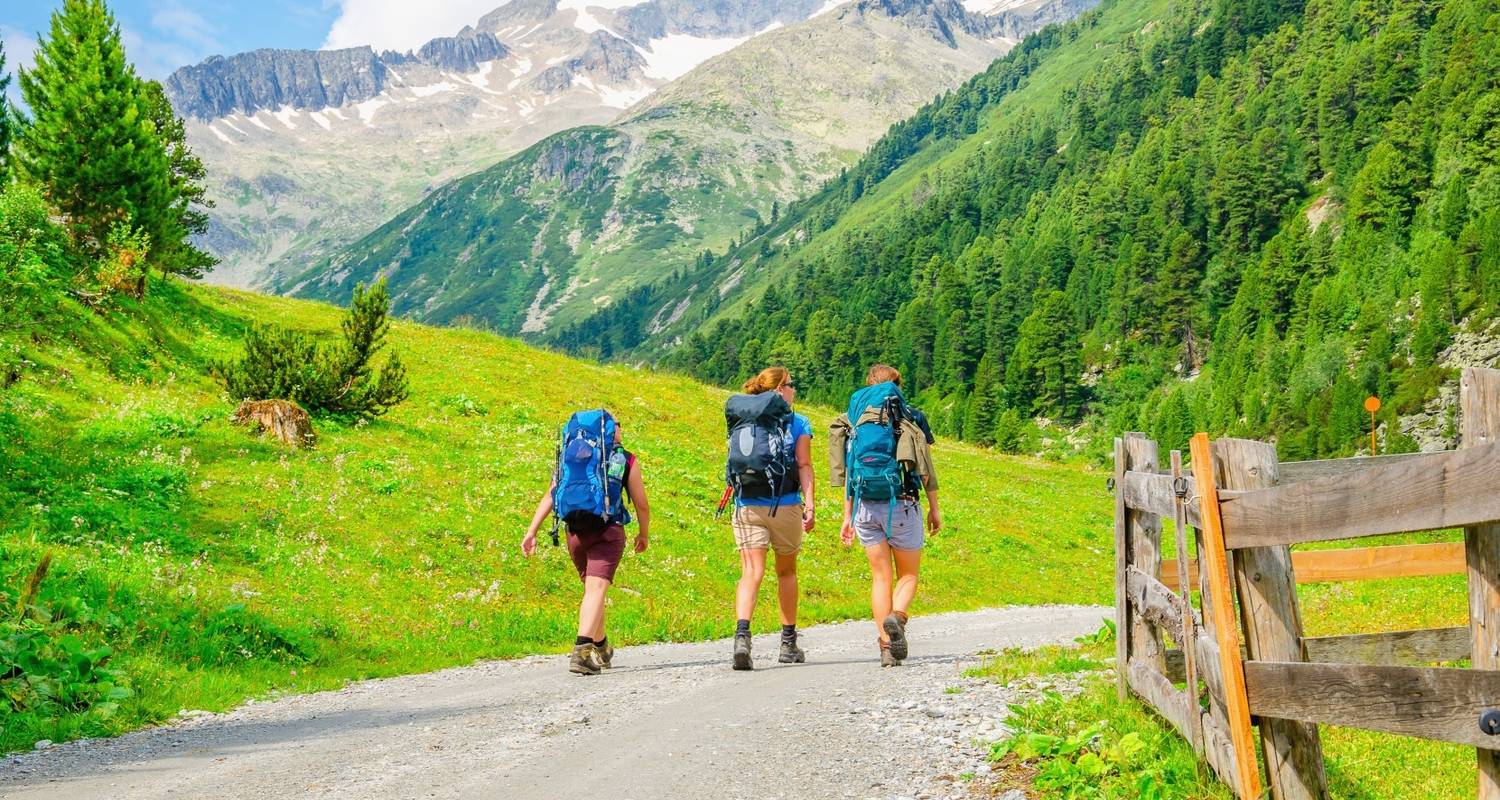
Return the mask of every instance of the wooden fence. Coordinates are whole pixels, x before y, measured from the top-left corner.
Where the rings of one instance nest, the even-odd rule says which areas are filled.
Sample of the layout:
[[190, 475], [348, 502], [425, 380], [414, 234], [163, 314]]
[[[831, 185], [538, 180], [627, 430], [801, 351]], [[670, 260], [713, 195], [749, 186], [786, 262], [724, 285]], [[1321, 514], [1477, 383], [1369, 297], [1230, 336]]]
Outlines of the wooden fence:
[[[1117, 667], [1121, 698], [1133, 691], [1184, 736], [1240, 798], [1298, 799], [1328, 797], [1318, 724], [1359, 728], [1457, 743], [1477, 748], [1479, 799], [1500, 800], [1500, 370], [1469, 369], [1461, 379], [1461, 449], [1448, 452], [1279, 464], [1274, 445], [1249, 440], [1192, 438], [1190, 474], [1175, 450], [1163, 470], [1155, 443], [1136, 433], [1115, 441]], [[1296, 584], [1467, 573], [1471, 624], [1464, 627], [1304, 638]], [[1448, 528], [1464, 528], [1464, 542], [1290, 552], [1292, 544]], [[1174, 519], [1175, 542], [1162, 543], [1162, 518]], [[1188, 535], [1194, 537], [1199, 558], [1188, 559]], [[1470, 660], [1468, 669], [1431, 665]], [[1257, 762], [1256, 738], [1261, 742], [1265, 776]]]

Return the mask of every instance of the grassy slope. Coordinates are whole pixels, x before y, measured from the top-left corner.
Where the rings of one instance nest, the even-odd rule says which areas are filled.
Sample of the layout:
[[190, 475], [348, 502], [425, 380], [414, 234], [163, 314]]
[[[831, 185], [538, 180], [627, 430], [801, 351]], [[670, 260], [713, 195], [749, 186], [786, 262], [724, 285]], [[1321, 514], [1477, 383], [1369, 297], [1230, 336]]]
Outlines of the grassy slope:
[[[524, 561], [516, 545], [550, 471], [554, 428], [572, 408], [604, 403], [617, 412], [644, 467], [654, 511], [653, 550], [624, 563], [610, 609], [611, 635], [622, 641], [704, 638], [726, 633], [737, 563], [726, 523], [711, 518], [720, 472], [722, 392], [675, 376], [585, 364], [483, 333], [398, 324], [392, 336], [410, 370], [414, 396], [389, 417], [363, 427], [322, 424], [317, 449], [295, 454], [229, 425], [230, 405], [203, 371], [207, 358], [232, 354], [244, 325], [257, 319], [328, 332], [340, 313], [324, 305], [211, 289], [158, 286], [147, 310], [174, 325], [148, 325], [131, 309], [81, 323], [68, 344], [41, 345], [29, 357], [38, 364], [0, 397], [0, 420], [17, 466], [0, 477], [0, 585], [13, 594], [45, 551], [57, 554], [43, 599], [76, 594], [117, 617], [103, 626], [139, 693], [109, 721], [48, 723], [24, 716], [6, 719], [0, 750], [26, 746], [32, 739], [108, 733], [162, 719], [184, 708], [220, 709], [272, 690], [302, 691], [336, 686], [348, 679], [437, 668], [484, 658], [557, 651], [571, 641], [577, 581], [563, 552], [546, 547], [539, 559]], [[1084, 468], [995, 456], [973, 448], [940, 444], [948, 531], [933, 544], [920, 612], [1027, 602], [1108, 602], [1110, 507], [1101, 476]], [[836, 543], [837, 493], [819, 491], [820, 527], [809, 540], [804, 562], [805, 622], [864, 616], [863, 556]], [[775, 623], [767, 590], [758, 625]], [[462, 415], [464, 398], [488, 410], [484, 415]], [[831, 412], [810, 408], [816, 431]]]

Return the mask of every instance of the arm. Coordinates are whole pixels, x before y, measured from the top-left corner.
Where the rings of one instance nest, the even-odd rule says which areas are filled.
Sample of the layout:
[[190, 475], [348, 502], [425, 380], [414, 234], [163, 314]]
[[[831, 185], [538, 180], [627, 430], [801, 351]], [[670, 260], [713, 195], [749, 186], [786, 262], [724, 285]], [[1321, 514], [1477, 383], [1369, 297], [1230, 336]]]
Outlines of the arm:
[[522, 541], [523, 554], [530, 556], [535, 552], [537, 535], [546, 517], [553, 512], [553, 492], [555, 488], [555, 477], [539, 502], [528, 530]]
[[849, 546], [853, 544], [855, 537], [855, 532], [853, 524], [853, 502], [846, 492], [843, 502], [843, 520], [841, 526], [841, 540], [845, 546]]
[[805, 502], [803, 516], [803, 526], [804, 532], [809, 532], [813, 529], [815, 522], [815, 510], [816, 498], [814, 470], [811, 461], [811, 436], [803, 436], [798, 438], [795, 447], [795, 453], [798, 465], [799, 482]]
[[649, 541], [650, 509], [639, 466], [638, 460], [627, 476], [627, 490], [632, 504], [636, 513], [636, 519], [639, 527], [634, 544], [634, 550], [638, 553], [644, 552], [647, 548]]
[[937, 534], [940, 530], [942, 526], [941, 514], [939, 506], [938, 491], [934, 488], [930, 488], [925, 492], [928, 505], [928, 509], [926, 518], [927, 522], [927, 527], [930, 534]]

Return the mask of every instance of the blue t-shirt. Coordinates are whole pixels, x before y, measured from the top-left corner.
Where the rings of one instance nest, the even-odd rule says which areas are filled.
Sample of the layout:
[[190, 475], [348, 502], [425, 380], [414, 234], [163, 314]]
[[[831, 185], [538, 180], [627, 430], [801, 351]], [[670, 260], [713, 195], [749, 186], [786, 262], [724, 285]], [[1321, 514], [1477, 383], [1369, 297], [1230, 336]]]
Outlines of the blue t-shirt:
[[[738, 505], [764, 507], [794, 505], [802, 503], [802, 493], [798, 491], [786, 494], [779, 498], [740, 498], [736, 501]], [[795, 413], [787, 436], [786, 445], [791, 451], [795, 453], [795, 445], [804, 437], [811, 440], [813, 435], [810, 421], [803, 415]]]

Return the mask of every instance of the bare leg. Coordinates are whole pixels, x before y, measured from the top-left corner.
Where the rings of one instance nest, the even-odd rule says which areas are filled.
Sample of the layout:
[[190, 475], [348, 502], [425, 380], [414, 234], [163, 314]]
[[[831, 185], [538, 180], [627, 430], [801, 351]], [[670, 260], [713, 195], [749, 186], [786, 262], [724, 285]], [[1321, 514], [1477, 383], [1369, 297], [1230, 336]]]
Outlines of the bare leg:
[[602, 638], [604, 626], [604, 609], [606, 593], [611, 583], [608, 579], [596, 576], [587, 576], [584, 580], [584, 595], [580, 606], [579, 617], [578, 635], [593, 639]]
[[871, 607], [879, 638], [883, 642], [889, 640], [882, 627], [883, 620], [892, 612], [892, 570], [891, 549], [884, 541], [865, 547], [871, 570]]
[[742, 574], [737, 587], [736, 604], [736, 619], [751, 619], [754, 610], [759, 589], [765, 573], [767, 551], [762, 549], [746, 549], [740, 551]]
[[922, 550], [909, 550], [893, 549], [896, 577], [893, 601], [894, 610], [907, 613], [917, 589], [921, 554]]
[[798, 600], [798, 581], [796, 568], [797, 554], [784, 555], [776, 554], [775, 560], [778, 596], [782, 625], [795, 625], [797, 620]]

